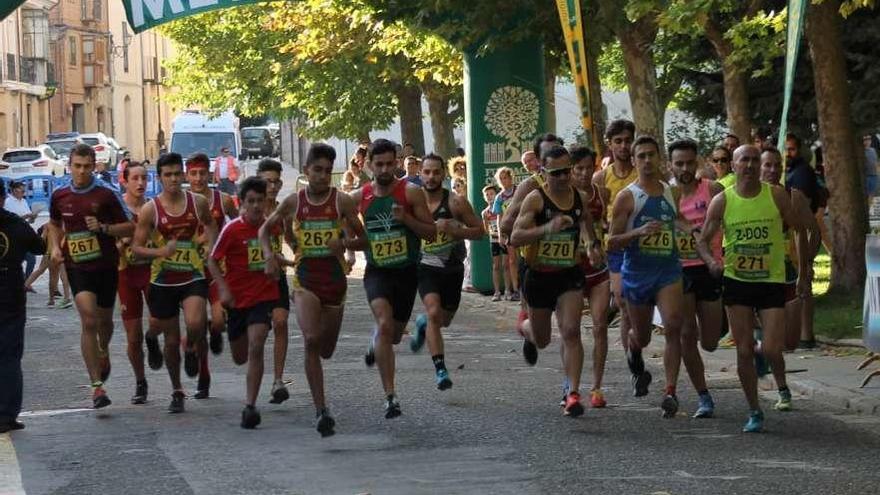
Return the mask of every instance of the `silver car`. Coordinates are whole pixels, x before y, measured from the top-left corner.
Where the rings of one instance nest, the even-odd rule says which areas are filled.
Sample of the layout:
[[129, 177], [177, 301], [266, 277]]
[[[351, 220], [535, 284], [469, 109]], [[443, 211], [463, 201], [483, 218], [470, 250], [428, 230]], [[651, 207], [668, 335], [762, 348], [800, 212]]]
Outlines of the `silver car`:
[[65, 166], [50, 146], [44, 144], [33, 147], [11, 148], [6, 150], [0, 158], [0, 176], [14, 179], [31, 175], [49, 175], [61, 177], [65, 175]]

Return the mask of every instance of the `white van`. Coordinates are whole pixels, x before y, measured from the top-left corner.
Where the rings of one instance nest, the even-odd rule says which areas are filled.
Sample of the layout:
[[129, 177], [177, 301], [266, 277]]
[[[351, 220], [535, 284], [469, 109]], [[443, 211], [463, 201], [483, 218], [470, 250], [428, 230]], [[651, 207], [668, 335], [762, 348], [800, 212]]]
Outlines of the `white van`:
[[240, 158], [242, 154], [239, 120], [230, 110], [214, 118], [210, 118], [197, 110], [184, 110], [176, 116], [172, 122], [170, 145], [169, 152], [179, 153], [185, 159], [195, 153], [206, 153], [212, 160], [218, 156], [222, 148], [227, 147], [233, 157]]

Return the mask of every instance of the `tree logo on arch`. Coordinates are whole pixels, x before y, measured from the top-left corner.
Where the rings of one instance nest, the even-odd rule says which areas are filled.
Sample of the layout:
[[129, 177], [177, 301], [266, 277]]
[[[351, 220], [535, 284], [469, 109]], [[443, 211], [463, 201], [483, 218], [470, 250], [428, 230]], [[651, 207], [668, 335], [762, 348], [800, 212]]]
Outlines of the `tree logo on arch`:
[[503, 86], [494, 90], [490, 96], [484, 114], [484, 122], [487, 129], [495, 136], [504, 140], [500, 142], [486, 142], [484, 149], [484, 164], [518, 162], [523, 150], [528, 146], [528, 142], [537, 132], [539, 124], [540, 108], [539, 98], [535, 93], [525, 88], [517, 86]]

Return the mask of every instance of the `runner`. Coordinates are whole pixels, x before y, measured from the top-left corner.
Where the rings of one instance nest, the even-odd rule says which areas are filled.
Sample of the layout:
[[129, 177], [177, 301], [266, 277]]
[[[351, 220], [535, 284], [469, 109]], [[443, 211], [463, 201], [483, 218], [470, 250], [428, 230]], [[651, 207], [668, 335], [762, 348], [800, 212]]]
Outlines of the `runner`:
[[485, 233], [481, 224], [468, 200], [442, 187], [446, 172], [446, 165], [443, 158], [435, 154], [428, 154], [422, 160], [420, 176], [427, 201], [428, 210], [432, 213], [438, 231], [434, 241], [423, 240], [421, 248], [421, 261], [418, 267], [418, 287], [426, 312], [415, 319], [415, 331], [410, 341], [411, 350], [416, 353], [423, 347], [426, 337], [432, 361], [435, 367], [435, 380], [440, 391], [451, 388], [453, 384], [445, 364], [444, 345], [441, 330], [449, 327], [460, 304], [462, 283], [464, 278], [464, 260], [467, 254], [464, 241], [480, 239]]
[[[242, 212], [240, 216], [230, 221], [222, 230], [207, 262], [210, 271], [216, 284], [221, 302], [227, 309], [228, 335], [232, 354], [237, 364], [242, 364], [241, 357], [248, 363], [246, 382], [246, 403], [241, 416], [241, 428], [252, 429], [261, 423], [261, 416], [255, 405], [261, 384], [264, 367], [264, 350], [273, 312], [279, 297], [279, 284], [266, 275], [266, 258], [259, 242], [258, 231], [265, 219], [267, 181], [258, 177], [249, 177], [243, 181], [238, 193]], [[225, 266], [225, 275], [218, 265], [222, 262]], [[270, 258], [274, 257], [274, 252], [270, 251]]]
[[[132, 404], [143, 404], [147, 401], [148, 385], [145, 377], [143, 345], [144, 341], [143, 324], [143, 307], [148, 291], [150, 279], [150, 262], [135, 257], [131, 247], [131, 236], [117, 240], [117, 246], [120, 252], [119, 265], [119, 279], [118, 294], [120, 303], [121, 315], [127, 338], [127, 354], [136, 379], [135, 393], [131, 400]], [[122, 184], [125, 190], [122, 199], [136, 222], [140, 211], [146, 201], [144, 196], [146, 191], [147, 173], [145, 167], [138, 162], [130, 162], [122, 171]], [[149, 356], [150, 368], [157, 369], [161, 368], [163, 358], [157, 337], [153, 336], [146, 339]], [[154, 320], [150, 318], [150, 327], [154, 329]], [[155, 335], [155, 329], [150, 334]]]
[[[622, 292], [632, 326], [626, 348], [627, 361], [632, 375], [634, 394], [637, 398], [647, 395], [652, 376], [645, 368], [641, 350], [650, 343], [653, 327], [652, 320], [655, 306], [659, 309], [665, 333], [664, 367], [666, 378], [666, 386], [661, 406], [664, 418], [673, 418], [678, 409], [676, 387], [681, 361], [682, 290], [681, 269], [675, 237], [677, 214], [676, 208], [677, 202], [669, 185], [663, 182], [660, 167], [661, 154], [656, 140], [649, 136], [642, 136], [633, 141], [632, 152], [638, 178], [617, 195], [614, 203], [608, 243], [611, 250], [625, 249], [621, 270]], [[681, 221], [679, 228], [690, 234], [691, 226]]]
[[[676, 239], [682, 267], [682, 283], [684, 295], [682, 306], [681, 351], [685, 368], [698, 394], [698, 408], [694, 415], [695, 418], [711, 418], [714, 413], [714, 401], [708, 390], [704, 365], [698, 347], [698, 341], [704, 350], [711, 352], [717, 348], [721, 333], [723, 314], [720, 280], [710, 274], [708, 269], [696, 252], [696, 236], [678, 232]], [[697, 178], [697, 144], [689, 139], [672, 142], [668, 147], [670, 166], [675, 179], [681, 215], [698, 231], [703, 225], [710, 200], [724, 188], [718, 184], [705, 178]], [[721, 236], [716, 236], [711, 243], [714, 259], [721, 259]]]
[[[180, 379], [180, 346], [179, 312], [182, 307], [187, 332], [186, 345], [184, 349], [184, 368], [188, 376], [195, 377], [199, 372], [199, 354], [195, 345], [205, 337], [208, 289], [203, 258], [200, 254], [202, 237], [206, 246], [212, 246], [216, 237], [216, 227], [205, 197], [182, 190], [183, 162], [181, 155], [172, 152], [164, 155], [157, 161], [156, 167], [163, 189], [161, 193], [141, 208], [136, 231], [132, 243], [135, 256], [152, 260], [148, 304], [151, 315], [157, 320], [156, 329], [164, 334], [164, 359], [173, 388], [169, 412], [183, 413], [185, 396]], [[147, 246], [148, 238], [152, 240], [156, 247]]]
[[418, 283], [416, 265], [419, 259], [420, 238], [434, 241], [436, 229], [423, 192], [416, 186], [394, 177], [396, 155], [395, 144], [382, 138], [373, 142], [368, 152], [369, 166], [373, 174], [373, 180], [351, 194], [364, 220], [367, 236], [366, 256], [367, 264], [364, 276], [364, 285], [376, 323], [365, 358], [368, 367], [377, 361], [385, 394], [385, 417], [389, 419], [399, 416], [401, 412], [394, 385], [395, 359], [392, 345], [399, 343], [412, 310]]
[[504, 249], [500, 246], [498, 216], [493, 212], [494, 200], [499, 189], [493, 185], [487, 185], [482, 190], [483, 196], [487, 206], [481, 213], [484, 229], [489, 235], [491, 255], [492, 259], [492, 270], [494, 293], [492, 299], [493, 302], [501, 301], [504, 295], [502, 291], [502, 284], [508, 294], [512, 294], [513, 290], [510, 284], [510, 276], [505, 276], [504, 269]]
[[[283, 375], [288, 349], [288, 321], [290, 309], [290, 292], [285, 271], [282, 269], [278, 279], [280, 295], [272, 310], [273, 348], [273, 369], [274, 377], [271, 393], [270, 403], [279, 404], [287, 400], [291, 396], [284, 382]], [[281, 178], [282, 166], [280, 162], [269, 158], [264, 158], [258, 164], [257, 175], [265, 180], [267, 185], [265, 212], [274, 212], [278, 206], [277, 198], [283, 183]], [[289, 224], [285, 223], [283, 229], [283, 235], [272, 236], [272, 250], [275, 254], [283, 259], [282, 250], [282, 238], [287, 239], [291, 245], [292, 235]]]
[[[334, 434], [335, 421], [326, 403], [323, 371], [321, 359], [330, 359], [335, 351], [342, 322], [347, 286], [346, 274], [349, 267], [342, 257], [346, 249], [363, 247], [364, 228], [357, 216], [356, 203], [346, 194], [331, 186], [332, 169], [336, 156], [335, 149], [325, 144], [312, 144], [308, 153], [304, 173], [309, 181], [307, 187], [287, 197], [272, 214], [260, 230], [260, 239], [264, 254], [275, 253], [274, 246], [279, 244], [278, 236], [270, 234], [293, 221], [296, 234], [294, 289], [297, 321], [303, 333], [305, 352], [304, 360], [305, 370], [316, 411], [316, 430], [324, 437]], [[281, 273], [277, 257], [267, 255], [266, 272], [273, 278]], [[352, 235], [343, 237], [343, 227]]]
[[[620, 192], [637, 180], [638, 175], [631, 161], [632, 154], [631, 149], [635, 133], [635, 126], [633, 122], [627, 120], [619, 119], [611, 122], [605, 131], [605, 139], [612, 161], [610, 165], [594, 174], [592, 181], [598, 186], [602, 194], [606, 208], [606, 229], [610, 229], [612, 218], [612, 206]], [[629, 340], [629, 334], [631, 327], [629, 314], [626, 309], [626, 301], [622, 294], [622, 283], [621, 272], [624, 256], [623, 250], [611, 250], [606, 238], [607, 261], [609, 270], [610, 286], [614, 303], [611, 309], [612, 313], [619, 313], [621, 316], [619, 325], [621, 346], [626, 350]], [[610, 314], [609, 320], [613, 319], [614, 314]]]
[[585, 412], [578, 393], [583, 362], [583, 348], [580, 335], [585, 277], [578, 260], [581, 232], [585, 233], [590, 257], [595, 267], [602, 257], [600, 242], [595, 235], [586, 197], [571, 185], [571, 157], [564, 147], [557, 145], [546, 150], [542, 156], [543, 173], [546, 185], [528, 195], [524, 201], [513, 229], [510, 240], [512, 247], [526, 246], [524, 258], [528, 266], [523, 284], [523, 294], [528, 306], [528, 321], [522, 325], [523, 343], [523, 355], [529, 365], [537, 363], [538, 351], [549, 345], [551, 334], [551, 316], [555, 313], [564, 348], [563, 363], [569, 385], [564, 411], [565, 415], [575, 417]]
[[[224, 227], [227, 218], [236, 218], [239, 214], [232, 197], [228, 194], [217, 189], [209, 189], [210, 165], [210, 159], [205, 153], [197, 153], [190, 156], [186, 162], [186, 179], [190, 186], [190, 191], [200, 195], [208, 201], [210, 212], [218, 231]], [[209, 346], [213, 354], [218, 355], [222, 352], [223, 342], [222, 333], [225, 329], [226, 316], [220, 300], [216, 284], [214, 284], [210, 273], [205, 273], [209, 289], [208, 296], [208, 301], [210, 305]], [[206, 343], [204, 339], [196, 343], [199, 356], [199, 374], [195, 399], [204, 399], [209, 397], [211, 380]], [[199, 242], [202, 259], [207, 260], [210, 246], [206, 242], [204, 229], [200, 229]]]
[[[590, 403], [592, 408], [604, 408], [607, 404], [602, 389], [603, 380], [608, 350], [608, 312], [610, 300], [610, 288], [608, 268], [604, 258], [599, 260], [600, 264], [594, 266], [588, 256], [583, 256], [581, 264], [585, 277], [583, 296], [588, 299], [592, 323], [592, 331], [594, 344], [593, 353], [593, 381], [590, 393]], [[572, 179], [575, 186], [584, 196], [587, 209], [593, 222], [594, 232], [598, 234], [602, 228], [602, 220], [605, 216], [603, 200], [598, 186], [591, 183], [597, 157], [592, 149], [580, 146], [575, 146], [570, 149], [572, 164]], [[568, 393], [566, 380], [563, 385], [564, 395]], [[589, 246], [584, 238], [583, 249], [588, 250]], [[561, 351], [564, 352], [565, 347], [561, 345]]]
[[50, 202], [49, 243], [53, 263], [59, 264], [64, 262], [81, 323], [81, 351], [91, 383], [93, 404], [96, 409], [108, 406], [112, 403], [102, 386], [109, 376], [111, 368], [108, 347], [113, 331], [113, 315], [118, 279], [117, 267], [119, 255], [114, 238], [130, 236], [134, 227], [129, 212], [116, 190], [93, 175], [95, 168], [95, 152], [89, 145], [81, 144], [71, 148], [69, 168], [71, 173], [71, 183], [54, 190]]
[[[710, 204], [704, 228], [697, 245], [701, 257], [716, 277], [723, 275], [722, 286], [723, 302], [726, 307], [731, 331], [737, 346], [737, 370], [750, 410], [749, 417], [743, 428], [743, 432], [760, 432], [763, 428], [764, 416], [758, 400], [756, 369], [754, 365], [755, 343], [752, 333], [754, 325], [754, 312], [758, 312], [763, 329], [763, 354], [770, 364], [779, 389], [779, 400], [775, 408], [787, 411], [791, 406], [791, 394], [785, 381], [785, 363], [782, 352], [785, 334], [784, 241], [783, 222], [796, 231], [799, 245], [804, 246], [806, 234], [800, 219], [794, 212], [785, 189], [761, 183], [759, 174], [760, 152], [755, 146], [743, 145], [734, 152], [733, 159], [736, 183], [714, 198]], [[797, 291], [799, 295], [805, 294], [812, 277], [806, 249], [799, 249]], [[724, 261], [723, 265], [714, 259], [707, 240], [713, 238], [723, 228]]]

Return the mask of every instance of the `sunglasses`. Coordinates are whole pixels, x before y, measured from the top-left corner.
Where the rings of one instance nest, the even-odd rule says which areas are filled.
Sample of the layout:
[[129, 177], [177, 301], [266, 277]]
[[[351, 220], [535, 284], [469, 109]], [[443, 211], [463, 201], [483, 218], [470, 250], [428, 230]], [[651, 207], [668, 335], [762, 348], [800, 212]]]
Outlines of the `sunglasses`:
[[730, 159], [726, 158], [713, 158], [710, 160], [714, 163], [729, 163], [730, 161]]
[[571, 172], [571, 168], [561, 168], [563, 169], [547, 170], [548, 174], [554, 177], [559, 177], [565, 175], [569, 175]]

